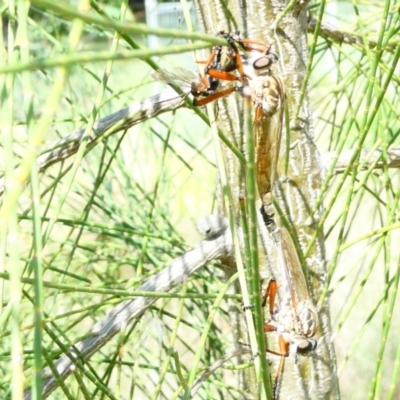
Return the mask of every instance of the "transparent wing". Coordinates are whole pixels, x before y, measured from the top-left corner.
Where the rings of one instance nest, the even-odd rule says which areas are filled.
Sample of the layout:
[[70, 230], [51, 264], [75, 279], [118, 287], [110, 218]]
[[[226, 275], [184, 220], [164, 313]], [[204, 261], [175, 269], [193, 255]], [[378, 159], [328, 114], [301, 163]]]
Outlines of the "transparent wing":
[[294, 244], [292, 238], [286, 228], [282, 226], [280, 233], [280, 260], [283, 267], [288, 286], [291, 296], [291, 298], [297, 314], [298, 316], [298, 305], [302, 302], [310, 299], [310, 298], [306, 282], [298, 255]]
[[152, 73], [152, 77], [157, 81], [162, 82], [168, 84], [173, 84], [185, 89], [189, 88], [190, 89], [192, 82], [198, 82], [198, 77], [194, 73], [181, 67], [175, 67], [174, 70], [167, 70], [161, 69]]

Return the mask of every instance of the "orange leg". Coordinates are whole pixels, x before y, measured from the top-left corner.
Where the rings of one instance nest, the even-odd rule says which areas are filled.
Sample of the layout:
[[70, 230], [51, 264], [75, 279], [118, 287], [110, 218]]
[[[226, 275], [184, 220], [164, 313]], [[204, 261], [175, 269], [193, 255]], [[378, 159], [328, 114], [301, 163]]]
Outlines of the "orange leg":
[[271, 279], [264, 294], [262, 302], [262, 307], [265, 307], [268, 298], [269, 300], [269, 311], [270, 315], [273, 315], [275, 310], [274, 311], [275, 302], [277, 291], [277, 283], [275, 279]]
[[216, 46], [214, 47], [213, 47], [212, 51], [209, 57], [206, 61], [196, 61], [197, 64], [204, 64], [207, 66], [204, 68], [208, 68], [214, 60], [216, 56], [218, 59], [222, 49], [220, 46]]
[[240, 79], [235, 75], [225, 71], [221, 70], [214, 69], [210, 68], [206, 73], [210, 76], [221, 80], [232, 81], [236, 81]]
[[279, 385], [283, 372], [284, 368], [285, 358], [289, 356], [289, 348], [290, 344], [285, 341], [281, 335], [279, 338], [279, 340], [280, 354], [274, 353], [272, 354], [280, 355], [281, 357], [277, 372], [276, 374], [274, 383], [273, 388], [273, 400], [277, 400], [278, 399]]
[[[284, 368], [285, 360], [289, 355], [290, 351], [290, 343], [286, 342], [282, 336], [279, 336], [279, 347], [280, 351], [278, 352], [272, 350], [266, 349], [266, 352], [280, 357], [279, 365], [276, 373], [274, 382], [273, 387], [273, 400], [277, 400], [278, 396], [278, 392], [279, 384], [280, 383]], [[276, 331], [276, 327], [266, 324], [264, 326], [264, 331], [269, 332]]]
[[[286, 342], [282, 336], [279, 336], [279, 352], [267, 349], [266, 351], [269, 353], [280, 357], [279, 365], [276, 373], [275, 380], [273, 386], [273, 400], [278, 400], [278, 395], [279, 383], [280, 383], [284, 367], [285, 358], [289, 356], [290, 343]], [[269, 299], [269, 312], [272, 317], [275, 311], [275, 301], [277, 293], [278, 287], [275, 279], [271, 279], [268, 285], [263, 298], [262, 305], [264, 308]], [[277, 330], [276, 326], [266, 322], [263, 328], [266, 333], [273, 332]]]
[[240, 74], [241, 80], [243, 80], [247, 78], [246, 73], [245, 75], [241, 56], [239, 51], [235, 46], [234, 48], [236, 63], [237, 68]]
[[216, 92], [201, 99], [200, 100], [194, 99], [193, 104], [198, 107], [203, 106], [211, 102], [227, 96], [237, 90], [236, 87], [232, 87]]

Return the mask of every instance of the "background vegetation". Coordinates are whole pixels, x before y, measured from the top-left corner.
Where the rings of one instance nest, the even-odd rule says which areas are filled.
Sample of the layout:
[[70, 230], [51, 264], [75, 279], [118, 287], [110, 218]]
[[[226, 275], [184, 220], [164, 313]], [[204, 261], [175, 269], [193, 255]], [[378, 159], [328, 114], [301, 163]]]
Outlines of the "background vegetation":
[[[72, 1], [63, 3], [67, 11], [40, 0], [28, 3], [10, 0], [1, 6], [3, 29], [0, 46], [1, 123], [0, 172], [9, 181], [0, 212], [0, 308], [0, 398], [21, 398], [24, 388], [40, 387], [41, 379], [32, 371], [53, 365], [65, 348], [77, 342], [117, 304], [131, 297], [120, 290], [133, 289], [193, 246], [200, 238], [194, 227], [198, 218], [216, 211], [215, 189], [217, 181], [216, 158], [209, 128], [192, 110], [182, 109], [173, 114], [165, 114], [105, 139], [89, 152], [84, 141], [75, 156], [39, 174], [33, 159], [55, 141], [92, 122], [158, 92], [163, 88], [153, 81], [145, 53], [138, 58], [129, 53], [139, 45], [146, 48], [149, 31], [132, 34], [126, 26], [135, 27], [135, 19], [125, 2]], [[309, 93], [315, 118], [314, 133], [323, 161], [330, 150], [337, 155], [362, 148], [382, 151], [378, 162], [363, 171], [357, 151], [344, 173], [333, 174], [336, 162], [327, 163], [326, 185], [320, 190], [325, 202], [324, 227], [328, 263], [325, 293], [330, 301], [342, 399], [399, 398], [399, 303], [396, 296], [399, 279], [399, 172], [389, 166], [388, 149], [397, 147], [399, 131], [399, 8], [389, 0], [375, 3], [312, 2], [308, 5], [314, 16], [324, 15], [324, 23], [332, 23], [337, 31], [356, 39], [351, 44], [317, 27], [317, 42], [310, 40]], [[188, 298], [161, 298], [134, 325], [128, 326], [73, 374], [61, 388], [51, 394], [52, 399], [103, 399], [177, 398], [182, 395], [173, 349], [177, 350], [183, 375], [209, 366], [233, 348], [227, 296], [217, 305], [213, 303], [227, 281], [222, 270], [211, 264], [190, 277], [186, 283], [175, 290]], [[199, 398], [243, 398], [232, 363], [211, 375], [198, 392]], [[165, 51], [184, 41], [169, 37], [156, 54], [156, 62], [169, 69], [182, 64], [193, 70], [197, 67], [190, 56], [165, 56]], [[217, 309], [197, 365], [193, 360], [207, 319], [215, 305]], [[94, 18], [104, 16], [104, 20], [89, 21], [74, 17], [73, 10]], [[107, 21], [125, 23], [118, 33]], [[26, 187], [20, 177], [30, 176]], [[234, 301], [239, 312], [242, 303]]]

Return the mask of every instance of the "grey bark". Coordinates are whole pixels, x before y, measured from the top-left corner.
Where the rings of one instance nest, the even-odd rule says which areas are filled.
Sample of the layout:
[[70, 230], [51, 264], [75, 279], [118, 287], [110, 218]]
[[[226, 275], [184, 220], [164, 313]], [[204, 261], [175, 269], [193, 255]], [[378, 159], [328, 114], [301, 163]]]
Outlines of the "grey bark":
[[[294, 229], [303, 252], [319, 221], [320, 210], [311, 215], [322, 182], [323, 168], [313, 135], [310, 105], [306, 94], [301, 105], [299, 115], [295, 118], [295, 111], [301, 96], [301, 87], [306, 72], [307, 58], [307, 3], [295, 3], [291, 10], [282, 18], [277, 29], [273, 29], [274, 22], [289, 3], [279, 0], [242, 1], [196, 0], [195, 4], [201, 28], [208, 33], [215, 33], [221, 30], [232, 31], [240, 30], [243, 37], [260, 40], [272, 44], [272, 50], [280, 57], [280, 74], [286, 86], [286, 101], [289, 118], [289, 133], [284, 129], [282, 138], [280, 163], [278, 167], [279, 182], [275, 187], [275, 196]], [[318, 309], [320, 326], [317, 335], [319, 345], [314, 355], [306, 358], [298, 358], [297, 362], [290, 356], [286, 363], [280, 393], [281, 399], [336, 399], [340, 397], [336, 368], [336, 361], [332, 338], [328, 299]], [[218, 104], [219, 128], [241, 149], [243, 139], [243, 122], [240, 118], [243, 113], [241, 98], [232, 96]], [[315, 304], [317, 303], [325, 283], [326, 273], [326, 264], [323, 233], [319, 231], [318, 240], [306, 259], [309, 284]], [[243, 172], [238, 162], [230, 152], [226, 151], [226, 168], [233, 193], [243, 193]], [[244, 388], [255, 394], [256, 390], [245, 377]], [[285, 157], [289, 159], [287, 171], [285, 169]]]

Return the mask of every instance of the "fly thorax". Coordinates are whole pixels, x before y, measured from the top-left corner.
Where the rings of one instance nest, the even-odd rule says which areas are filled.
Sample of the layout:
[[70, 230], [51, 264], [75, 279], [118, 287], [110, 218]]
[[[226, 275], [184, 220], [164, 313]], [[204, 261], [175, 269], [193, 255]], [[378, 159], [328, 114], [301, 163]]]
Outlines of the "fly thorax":
[[317, 313], [314, 307], [310, 304], [305, 302], [298, 306], [298, 312], [296, 320], [296, 325], [295, 332], [303, 337], [310, 338], [314, 336], [316, 332], [317, 328]]
[[253, 97], [253, 101], [256, 107], [261, 107], [265, 115], [270, 115], [274, 114], [281, 105], [281, 83], [280, 79], [273, 76], [266, 76], [262, 77], [258, 77], [249, 82], [252, 89]]
[[282, 333], [283, 332], [295, 332], [296, 317], [294, 312], [294, 308], [287, 302], [286, 302], [279, 307], [279, 311], [275, 314], [274, 318], [277, 323], [277, 326], [279, 326], [278, 332]]

